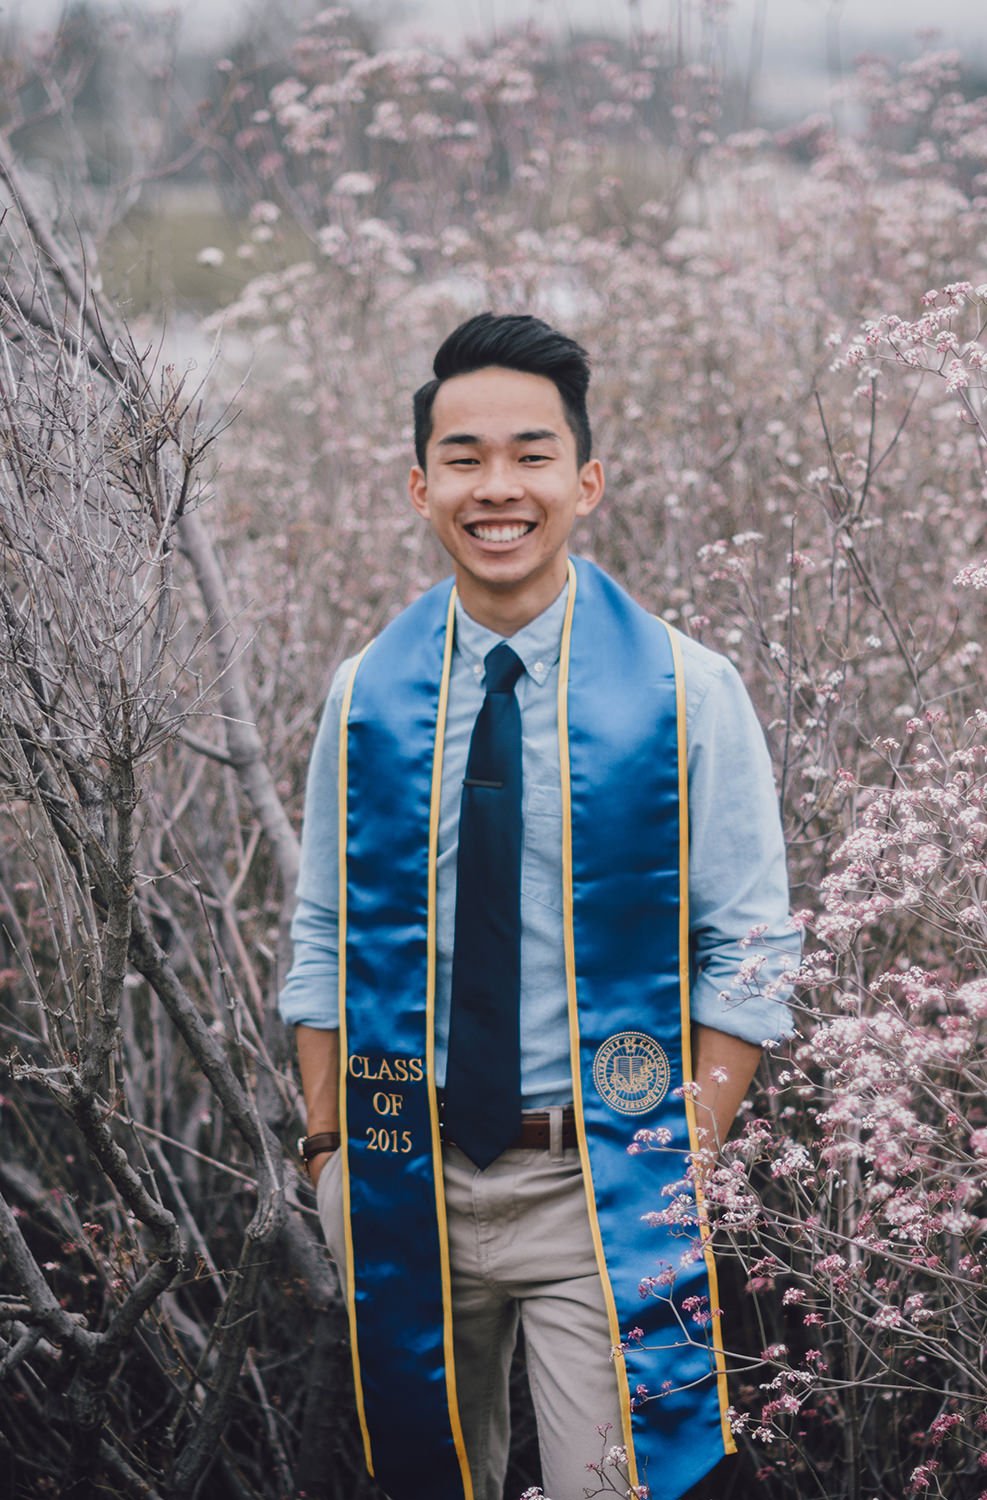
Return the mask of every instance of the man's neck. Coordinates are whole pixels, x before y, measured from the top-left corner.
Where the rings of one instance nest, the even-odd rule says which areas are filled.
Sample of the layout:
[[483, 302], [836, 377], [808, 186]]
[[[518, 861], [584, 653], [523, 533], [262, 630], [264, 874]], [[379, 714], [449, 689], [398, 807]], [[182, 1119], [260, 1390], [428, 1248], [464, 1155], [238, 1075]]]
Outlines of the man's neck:
[[471, 578], [457, 579], [457, 591], [463, 608], [472, 620], [504, 638], [509, 638], [529, 624], [553, 604], [566, 585], [568, 578], [567, 564], [560, 578], [556, 575], [534, 581], [521, 592], [484, 587]]

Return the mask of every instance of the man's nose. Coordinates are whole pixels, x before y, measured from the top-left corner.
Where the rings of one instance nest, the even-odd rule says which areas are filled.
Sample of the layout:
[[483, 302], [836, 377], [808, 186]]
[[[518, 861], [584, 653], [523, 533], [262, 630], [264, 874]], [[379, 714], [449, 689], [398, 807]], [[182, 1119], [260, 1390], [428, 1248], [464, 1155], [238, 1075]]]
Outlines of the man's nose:
[[479, 474], [474, 491], [474, 500], [501, 503], [523, 497], [524, 485], [515, 465], [505, 461], [489, 463]]

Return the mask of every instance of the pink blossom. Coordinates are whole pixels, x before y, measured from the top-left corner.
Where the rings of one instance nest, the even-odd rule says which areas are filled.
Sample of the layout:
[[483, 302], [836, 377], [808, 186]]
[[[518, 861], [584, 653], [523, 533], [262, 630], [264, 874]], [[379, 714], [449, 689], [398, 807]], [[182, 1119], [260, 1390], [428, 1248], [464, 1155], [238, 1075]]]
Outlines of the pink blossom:
[[342, 174], [334, 181], [332, 190], [335, 195], [342, 197], [351, 197], [356, 198], [372, 195], [377, 186], [377, 181], [371, 174], [360, 172], [351, 171]]

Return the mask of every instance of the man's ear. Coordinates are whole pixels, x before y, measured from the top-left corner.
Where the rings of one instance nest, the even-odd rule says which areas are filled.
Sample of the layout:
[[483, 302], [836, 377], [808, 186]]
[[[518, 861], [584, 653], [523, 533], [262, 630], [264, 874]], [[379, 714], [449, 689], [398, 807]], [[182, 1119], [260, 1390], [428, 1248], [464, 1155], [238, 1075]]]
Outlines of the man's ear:
[[589, 515], [599, 503], [605, 492], [605, 476], [603, 467], [599, 460], [592, 459], [582, 466], [579, 476], [580, 493], [576, 508], [576, 514], [580, 516]]
[[429, 519], [429, 512], [427, 490], [427, 480], [425, 472], [420, 466], [415, 465], [410, 469], [408, 484], [409, 497], [414, 508], [423, 518]]

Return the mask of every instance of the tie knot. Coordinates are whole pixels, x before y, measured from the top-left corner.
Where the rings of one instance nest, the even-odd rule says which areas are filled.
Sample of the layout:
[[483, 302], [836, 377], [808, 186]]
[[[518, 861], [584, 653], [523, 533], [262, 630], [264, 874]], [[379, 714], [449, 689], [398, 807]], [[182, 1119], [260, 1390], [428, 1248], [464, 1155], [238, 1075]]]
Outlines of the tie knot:
[[492, 649], [485, 657], [485, 684], [487, 694], [499, 693], [508, 694], [513, 692], [516, 682], [525, 669], [522, 661], [506, 643], [502, 642]]

